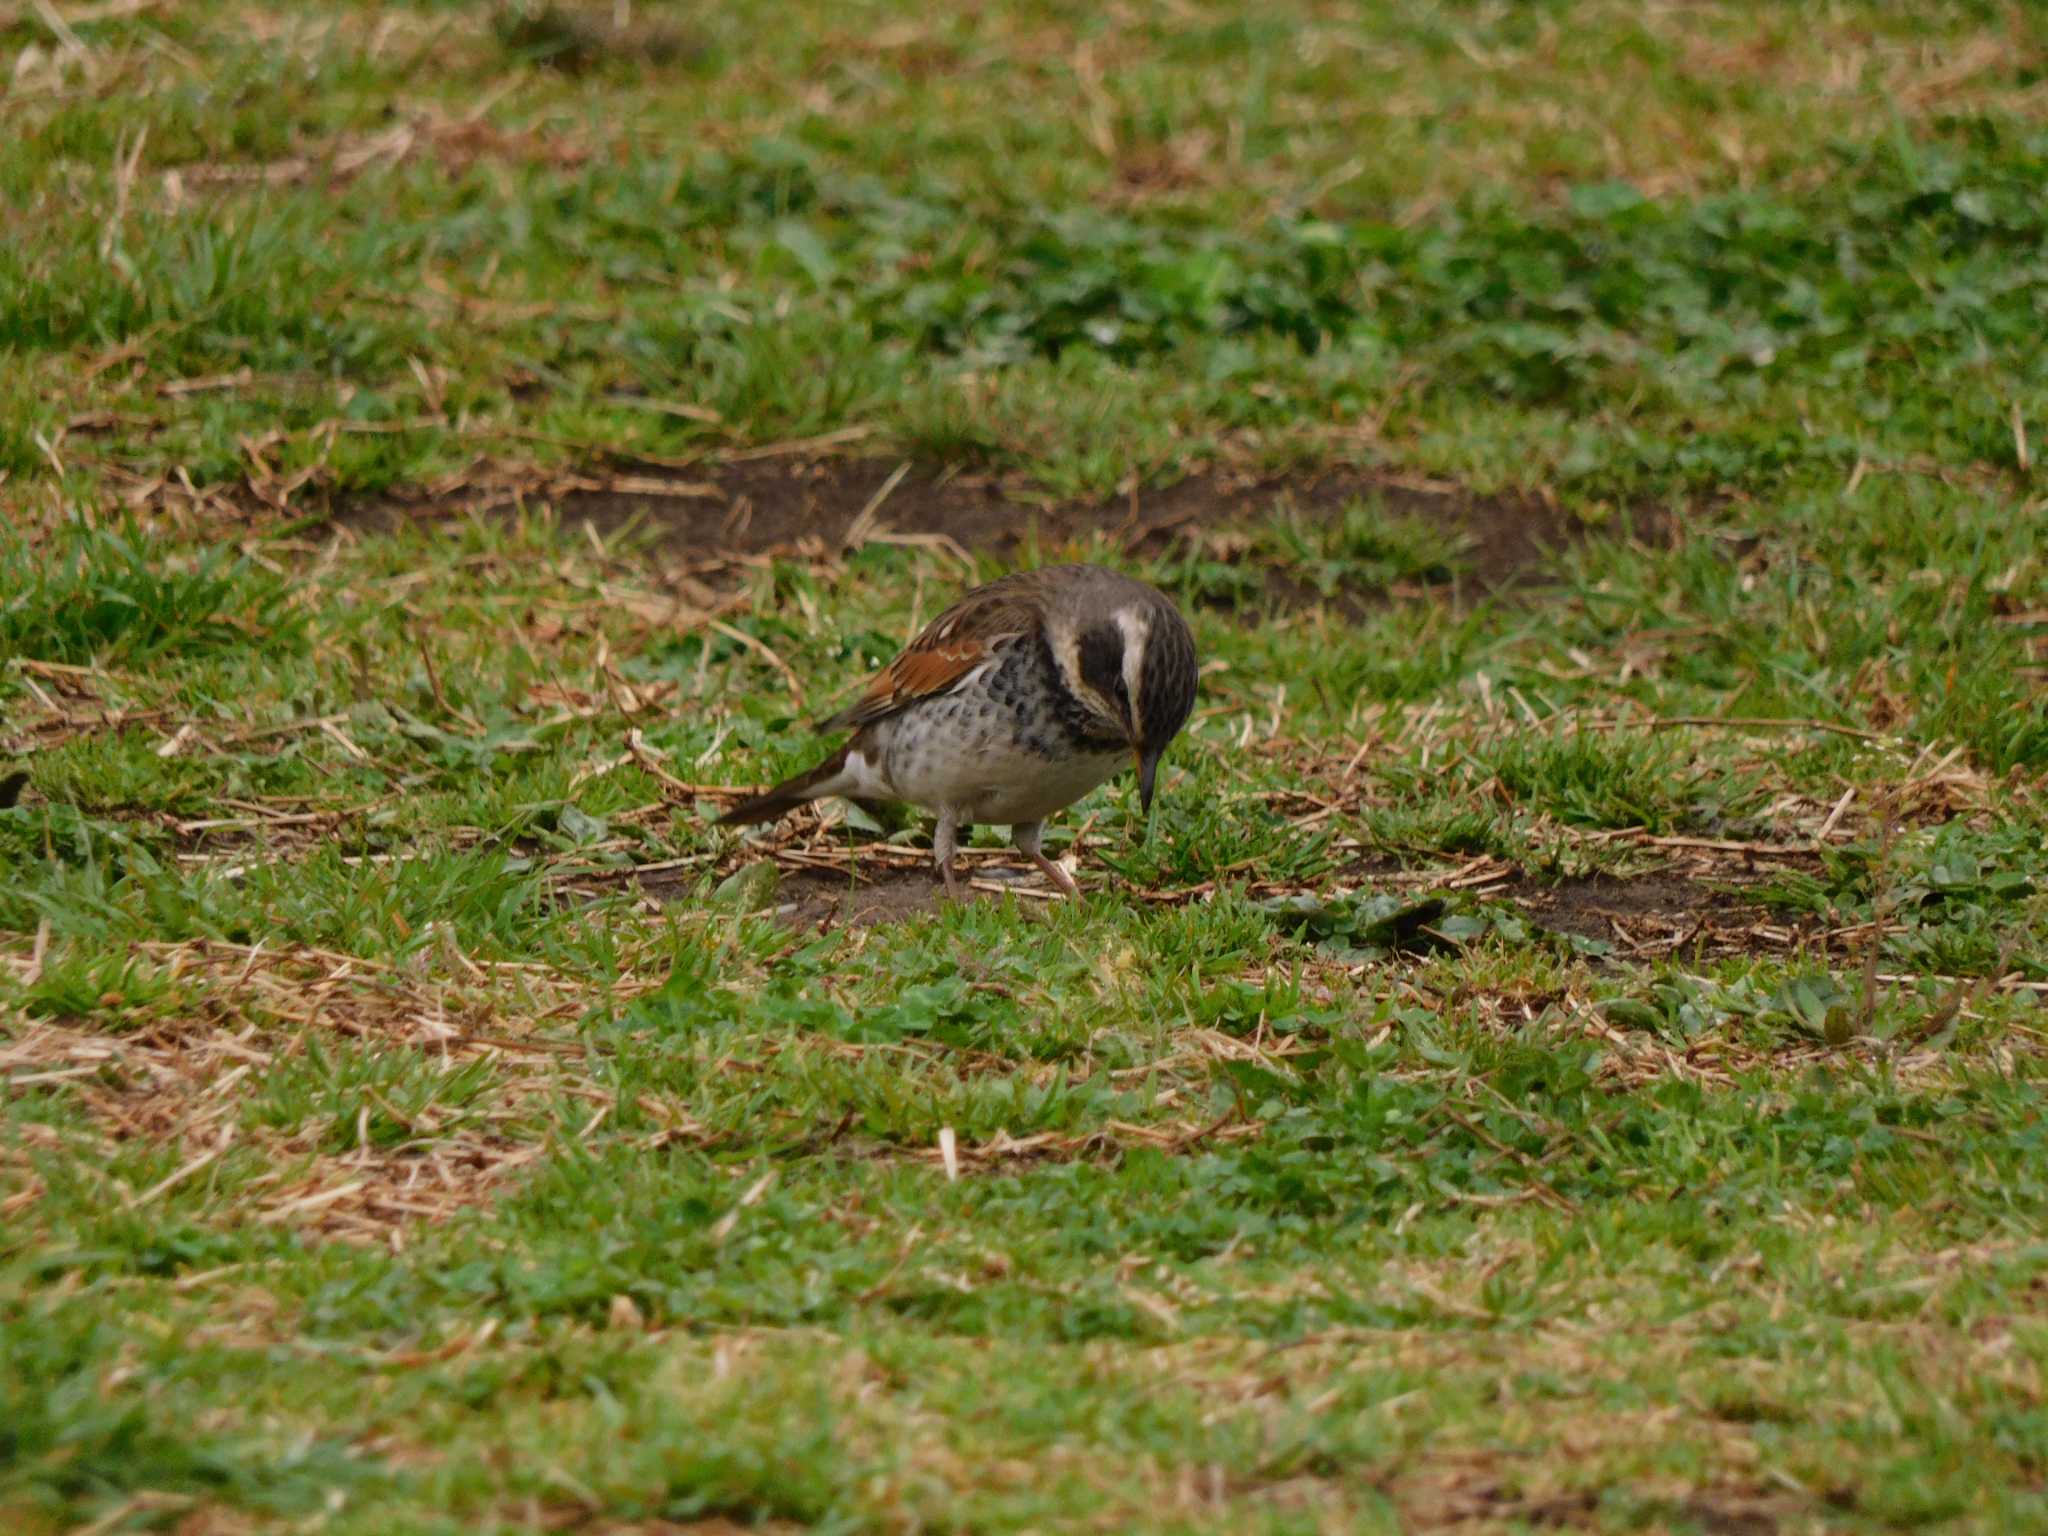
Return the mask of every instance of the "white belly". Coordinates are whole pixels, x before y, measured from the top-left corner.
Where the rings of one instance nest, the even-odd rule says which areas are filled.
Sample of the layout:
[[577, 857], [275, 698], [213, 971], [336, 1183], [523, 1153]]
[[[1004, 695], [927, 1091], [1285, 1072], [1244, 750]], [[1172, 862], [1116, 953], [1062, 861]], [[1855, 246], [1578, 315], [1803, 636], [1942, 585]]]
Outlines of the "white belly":
[[884, 781], [891, 796], [936, 812], [951, 811], [967, 822], [1015, 825], [1038, 821], [1075, 802], [1115, 774], [1129, 759], [1124, 751], [1070, 753], [1049, 757], [1014, 744], [1007, 731], [964, 731], [921, 728], [917, 715], [900, 717], [878, 753]]

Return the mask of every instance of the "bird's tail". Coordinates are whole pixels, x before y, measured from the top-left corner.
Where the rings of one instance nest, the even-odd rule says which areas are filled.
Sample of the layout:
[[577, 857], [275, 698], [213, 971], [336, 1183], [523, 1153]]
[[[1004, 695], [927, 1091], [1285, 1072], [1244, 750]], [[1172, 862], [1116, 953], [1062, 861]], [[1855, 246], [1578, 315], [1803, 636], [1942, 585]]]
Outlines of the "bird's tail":
[[717, 819], [721, 825], [738, 825], [771, 821], [799, 806], [821, 797], [841, 792], [851, 749], [849, 744], [812, 769], [784, 781], [762, 793], [743, 800], [726, 809]]

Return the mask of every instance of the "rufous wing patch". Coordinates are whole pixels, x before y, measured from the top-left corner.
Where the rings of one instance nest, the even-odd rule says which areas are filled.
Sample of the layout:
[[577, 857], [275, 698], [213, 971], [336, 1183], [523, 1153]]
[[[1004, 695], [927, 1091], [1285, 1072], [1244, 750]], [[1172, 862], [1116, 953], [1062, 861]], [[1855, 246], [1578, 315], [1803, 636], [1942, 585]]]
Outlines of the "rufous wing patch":
[[975, 640], [904, 651], [877, 675], [857, 701], [827, 722], [827, 728], [834, 729], [871, 723], [923, 699], [947, 692], [990, 657], [990, 648]]
[[873, 679], [864, 692], [853, 704], [822, 724], [821, 729], [834, 730], [873, 723], [924, 699], [947, 693], [989, 660], [1004, 646], [1028, 631], [1032, 613], [1003, 590], [1006, 582], [998, 582], [971, 595], [940, 615]]
[[970, 641], [924, 650], [904, 652], [884, 673], [874, 691], [892, 700], [908, 701], [941, 692], [956, 683], [988, 657], [988, 649], [979, 643]]

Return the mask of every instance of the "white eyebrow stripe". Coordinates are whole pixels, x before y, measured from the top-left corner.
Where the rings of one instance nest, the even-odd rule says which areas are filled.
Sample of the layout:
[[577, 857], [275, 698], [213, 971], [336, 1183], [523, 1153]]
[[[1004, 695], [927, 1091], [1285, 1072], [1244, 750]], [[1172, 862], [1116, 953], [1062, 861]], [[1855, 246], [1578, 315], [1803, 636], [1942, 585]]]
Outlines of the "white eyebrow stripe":
[[1141, 740], [1143, 736], [1143, 722], [1138, 717], [1140, 688], [1145, 646], [1150, 627], [1150, 615], [1138, 609], [1126, 607], [1116, 613], [1116, 622], [1124, 637], [1122, 665], [1123, 678], [1131, 706], [1133, 723]]

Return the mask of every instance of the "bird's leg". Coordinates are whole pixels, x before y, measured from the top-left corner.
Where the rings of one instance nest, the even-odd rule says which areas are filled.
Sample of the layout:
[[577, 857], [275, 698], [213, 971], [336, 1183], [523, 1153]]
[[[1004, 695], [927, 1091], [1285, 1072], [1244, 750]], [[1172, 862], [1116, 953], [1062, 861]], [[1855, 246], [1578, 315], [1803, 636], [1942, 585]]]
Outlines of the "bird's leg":
[[955, 872], [954, 859], [957, 848], [957, 834], [959, 825], [957, 814], [951, 811], [941, 811], [934, 837], [933, 850], [938, 871], [944, 883], [947, 896], [954, 901], [963, 901], [966, 895]]
[[1068, 898], [1080, 895], [1077, 884], [1064, 868], [1044, 855], [1042, 849], [1043, 821], [1015, 825], [1012, 830], [1012, 839], [1016, 847], [1034, 862], [1060, 892]]

